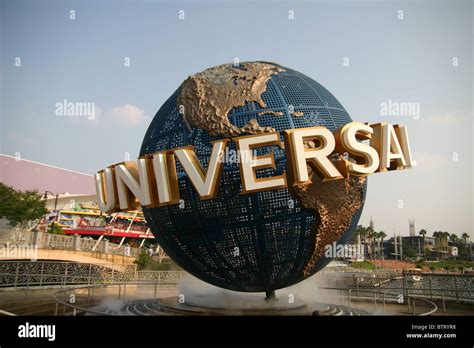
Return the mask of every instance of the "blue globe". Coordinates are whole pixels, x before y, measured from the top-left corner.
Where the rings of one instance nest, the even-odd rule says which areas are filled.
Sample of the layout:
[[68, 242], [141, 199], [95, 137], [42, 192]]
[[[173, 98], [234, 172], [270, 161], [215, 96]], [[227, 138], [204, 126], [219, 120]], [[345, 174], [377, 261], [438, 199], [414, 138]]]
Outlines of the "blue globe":
[[[269, 292], [300, 282], [325, 267], [330, 259], [320, 253], [314, 254], [318, 244], [333, 239], [339, 243], [346, 243], [351, 237], [361, 215], [366, 189], [365, 180], [356, 193], [361, 197], [348, 196], [342, 203], [328, 204], [328, 208], [345, 209], [346, 201], [355, 200], [359, 203], [351, 210], [343, 210], [349, 218], [342, 224], [337, 220], [333, 229], [320, 227], [329, 226], [326, 218], [333, 219], [341, 214], [334, 210], [331, 215], [321, 216], [317, 211], [308, 207], [298, 194], [287, 188], [243, 195], [238, 163], [229, 160], [224, 166], [217, 198], [209, 200], [201, 200], [181, 166], [177, 163], [181, 204], [154, 208], [143, 208], [146, 219], [157, 241], [169, 256], [186, 271], [206, 282], [229, 290], [251, 292]], [[287, 129], [309, 127], [321, 125], [333, 130], [351, 121], [349, 114], [332, 94], [318, 82], [294, 70], [273, 63], [279, 70], [268, 78], [261, 96], [264, 104], [254, 101], [232, 108], [226, 117], [237, 129], [241, 129], [252, 120], [257, 120], [260, 127], [268, 127], [281, 132]], [[179, 97], [184, 88], [182, 84], [157, 112], [146, 133], [140, 152], [140, 156], [192, 144], [201, 163], [206, 169], [212, 149], [211, 141], [224, 138], [198, 126], [189, 125], [180, 113]], [[262, 170], [258, 176], [280, 175], [286, 168], [286, 157], [283, 149], [269, 148], [258, 149], [258, 154], [273, 152], [276, 160], [276, 170]], [[242, 63], [238, 68], [245, 72], [253, 63]], [[229, 151], [235, 150], [235, 143], [229, 142]], [[232, 83], [240, 83], [236, 77]], [[312, 191], [304, 193], [310, 196]]]

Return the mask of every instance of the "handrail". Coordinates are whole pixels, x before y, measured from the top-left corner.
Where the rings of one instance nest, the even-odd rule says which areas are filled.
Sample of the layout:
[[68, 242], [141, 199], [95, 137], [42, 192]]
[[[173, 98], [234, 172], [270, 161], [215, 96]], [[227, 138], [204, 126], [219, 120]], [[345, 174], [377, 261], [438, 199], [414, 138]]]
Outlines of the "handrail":
[[[397, 300], [400, 293], [397, 293], [385, 291], [381, 292], [379, 288], [363, 288], [333, 287], [321, 287], [321, 289], [343, 291], [347, 291], [349, 302], [351, 299], [368, 300], [377, 300], [377, 293], [379, 296], [379, 301], [383, 294], [384, 301], [391, 297], [391, 300]], [[429, 299], [443, 300], [443, 309], [444, 307], [444, 302], [447, 297], [443, 294], [447, 291], [455, 291], [455, 289], [441, 289], [442, 295], [438, 296], [440, 297], [429, 295], [425, 295], [430, 297], [430, 299], [425, 298], [423, 295], [406, 294], [407, 300], [410, 309], [410, 299], [414, 299], [416, 304], [416, 300], [421, 300], [427, 303], [434, 308], [429, 311], [424, 313], [418, 314], [418, 316], [425, 316], [430, 315], [434, 313], [438, 310], [438, 306], [434, 302]], [[456, 299], [458, 301], [472, 301], [472, 298], [451, 297]], [[362, 296], [358, 296], [358, 292], [372, 294], [374, 297]], [[388, 289], [383, 290], [403, 290], [406, 288], [400, 287], [396, 287]], [[415, 290], [428, 290], [430, 289], [424, 288], [419, 288]], [[472, 291], [468, 291], [469, 293], [474, 292]], [[414, 306], [413, 302], [412, 304], [413, 308]], [[416, 315], [415, 311], [413, 315]]]
[[105, 284], [122, 282], [155, 281], [167, 281], [171, 279], [179, 279], [186, 273], [182, 271], [138, 271], [136, 265], [126, 265], [122, 266], [109, 263], [79, 263], [60, 261], [37, 261], [33, 263], [29, 261], [0, 261], [0, 289], [17, 288], [27, 288], [59, 285], [63, 286], [70, 285], [82, 285]]
[[[147, 285], [153, 285], [156, 287], [160, 285], [165, 285], [174, 284], [176, 283], [156, 282], [152, 282], [142, 281], [140, 282], [125, 282], [110, 284], [102, 284], [90, 285], [82, 287], [78, 287], [65, 289], [58, 291], [53, 294], [53, 298], [57, 303], [62, 305], [76, 310], [83, 311], [94, 314], [109, 316], [113, 316], [114, 314], [109, 313], [92, 309], [88, 307], [84, 307], [64, 301], [59, 298], [62, 295], [67, 295], [69, 291], [74, 291], [88, 289], [88, 299], [87, 303], [89, 303], [90, 289], [96, 290], [96, 288], [109, 287], [133, 286], [140, 285], [140, 286]], [[155, 290], [155, 298], [156, 296], [156, 289]]]
[[[403, 290], [407, 288], [401, 287], [397, 287], [383, 288], [375, 286], [374, 288], [362, 287], [357, 288], [351, 287], [321, 287], [321, 289], [334, 290], [346, 290], [353, 289], [353, 291], [357, 291], [361, 292], [366, 291], [379, 293], [383, 290]], [[459, 292], [474, 293], [474, 290], [462, 290], [454, 288], [444, 288], [442, 289], [430, 289], [433, 291], [442, 292], [446, 293], [447, 292], [454, 292], [452, 293]], [[422, 291], [429, 291], [430, 288], [423, 288], [419, 288], [411, 289], [409, 290]], [[474, 300], [474, 298], [463, 298], [459, 298], [462, 299]], [[426, 295], [429, 296], [431, 295]]]
[[18, 316], [15, 314], [7, 311], [1, 310], [0, 310], [0, 314], [2, 314], [8, 316]]
[[101, 249], [96, 251], [94, 247], [97, 241], [89, 238], [78, 235], [60, 235], [41, 232], [36, 232], [24, 230], [14, 230], [9, 232], [5, 235], [0, 235], [0, 244], [6, 244], [15, 245], [19, 243], [31, 246], [35, 246], [39, 249], [50, 249], [71, 250], [88, 252], [109, 254], [136, 257], [142, 252], [142, 248], [128, 247], [106, 241], [101, 241]]
[[426, 316], [430, 315], [434, 313], [438, 310], [438, 306], [433, 302], [425, 298], [411, 295], [407, 295], [409, 296], [407, 297], [412, 299], [413, 315], [416, 315], [415, 312], [415, 301], [417, 300], [421, 300], [426, 302], [430, 305], [434, 307], [435, 308], [427, 312], [420, 314], [417, 315], [419, 316]]

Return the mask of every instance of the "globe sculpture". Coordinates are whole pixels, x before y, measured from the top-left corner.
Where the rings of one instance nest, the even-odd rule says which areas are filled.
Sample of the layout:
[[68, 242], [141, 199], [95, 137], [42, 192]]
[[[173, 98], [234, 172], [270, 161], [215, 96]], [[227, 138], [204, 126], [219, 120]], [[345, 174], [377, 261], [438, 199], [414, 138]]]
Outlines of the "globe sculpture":
[[[312, 183], [288, 188], [241, 195], [241, 180], [234, 142], [229, 142], [217, 198], [209, 200], [201, 200], [178, 161], [177, 165], [181, 203], [176, 205], [143, 209], [147, 221], [158, 242], [170, 257], [184, 269], [201, 280], [229, 290], [249, 292], [266, 292], [268, 298], [275, 290], [300, 282], [325, 267], [330, 260], [325, 254], [325, 246], [334, 243], [346, 243], [351, 237], [360, 217], [364, 202], [367, 184], [365, 178], [355, 177], [332, 181], [323, 181], [316, 173], [310, 172]], [[158, 111], [147, 130], [140, 152], [141, 156], [173, 148], [193, 145], [202, 166], [206, 170], [212, 148], [211, 140], [321, 125], [333, 130], [351, 121], [349, 114], [332, 94], [316, 81], [294, 70], [270, 62], [246, 62], [238, 64], [225, 64], [207, 69], [186, 79]], [[258, 155], [274, 153], [277, 168], [259, 170], [257, 177], [280, 175], [286, 168], [285, 150], [275, 147], [256, 149]], [[315, 143], [308, 141], [304, 146], [315, 147]]]

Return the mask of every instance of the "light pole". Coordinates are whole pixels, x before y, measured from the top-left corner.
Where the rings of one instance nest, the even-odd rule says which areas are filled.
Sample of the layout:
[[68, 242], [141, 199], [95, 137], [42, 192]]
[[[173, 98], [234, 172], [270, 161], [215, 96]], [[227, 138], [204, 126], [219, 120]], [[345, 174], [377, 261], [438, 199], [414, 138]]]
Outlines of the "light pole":
[[[59, 194], [55, 194], [50, 191], [45, 191], [43, 198], [46, 200], [48, 198], [48, 194], [55, 196], [54, 212], [56, 212], [57, 208], [57, 205]], [[54, 233], [55, 225], [55, 221], [57, 218], [57, 214], [54, 220], [53, 218], [52, 227], [52, 233]], [[47, 224], [46, 232], [48, 232], [48, 226]]]

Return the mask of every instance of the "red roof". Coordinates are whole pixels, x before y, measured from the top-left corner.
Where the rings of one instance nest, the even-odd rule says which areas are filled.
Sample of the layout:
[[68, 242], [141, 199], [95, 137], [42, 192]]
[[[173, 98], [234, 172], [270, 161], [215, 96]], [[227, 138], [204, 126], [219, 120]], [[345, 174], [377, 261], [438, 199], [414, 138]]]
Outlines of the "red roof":
[[93, 175], [78, 172], [45, 164], [23, 159], [18, 160], [14, 157], [2, 154], [0, 154], [0, 182], [19, 190], [29, 190], [36, 189], [41, 193], [47, 190], [56, 193], [85, 194], [95, 194], [94, 179]]

